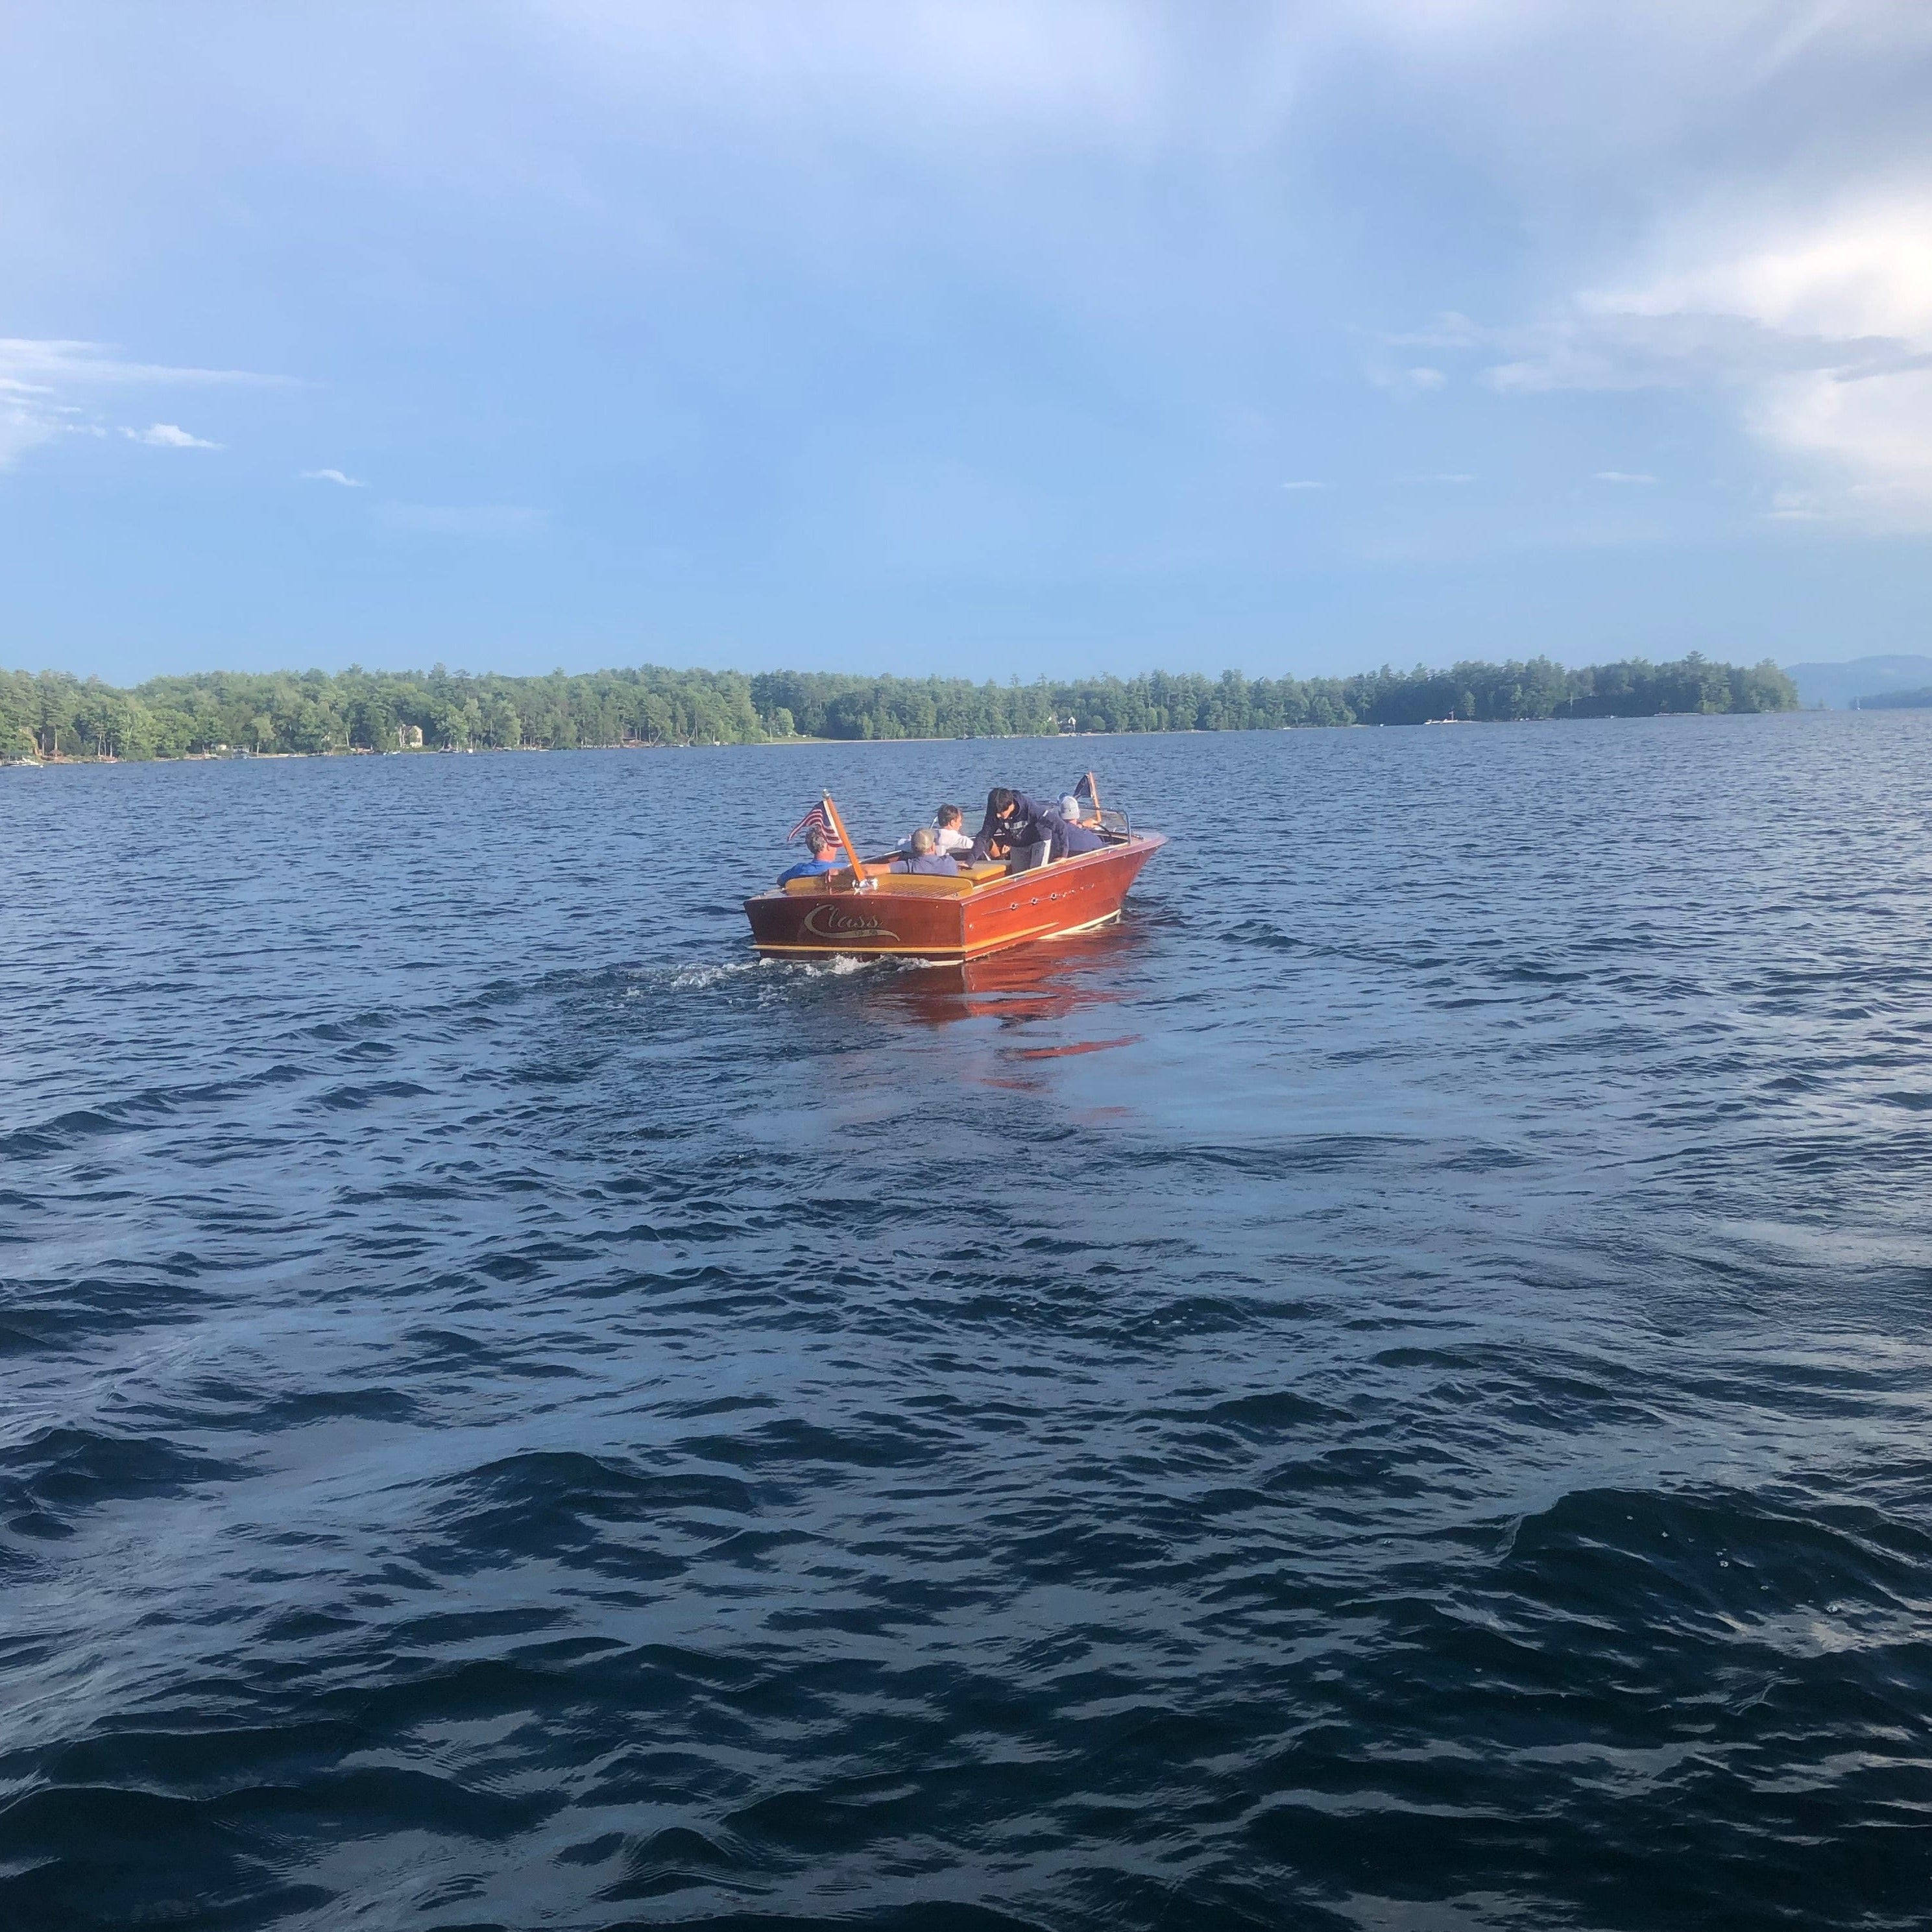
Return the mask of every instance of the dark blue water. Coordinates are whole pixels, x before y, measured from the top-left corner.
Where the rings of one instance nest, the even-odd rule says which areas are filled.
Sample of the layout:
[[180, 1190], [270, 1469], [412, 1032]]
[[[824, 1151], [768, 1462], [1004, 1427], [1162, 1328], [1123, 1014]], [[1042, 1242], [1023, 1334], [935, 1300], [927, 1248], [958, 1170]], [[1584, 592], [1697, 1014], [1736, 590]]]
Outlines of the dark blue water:
[[[1160, 740], [208, 764], [0, 772], [0, 1923], [8, 1928], [599, 1928], [669, 1922], [959, 1928], [1923, 1926], [1932, 1912], [1932, 863], [1927, 856], [1932, 718], [1881, 714]], [[1086, 765], [1173, 844], [1150, 866], [1124, 927], [959, 986], [932, 974], [754, 964], [737, 906], [821, 781], [877, 836], [1001, 779], [1058, 790]]]

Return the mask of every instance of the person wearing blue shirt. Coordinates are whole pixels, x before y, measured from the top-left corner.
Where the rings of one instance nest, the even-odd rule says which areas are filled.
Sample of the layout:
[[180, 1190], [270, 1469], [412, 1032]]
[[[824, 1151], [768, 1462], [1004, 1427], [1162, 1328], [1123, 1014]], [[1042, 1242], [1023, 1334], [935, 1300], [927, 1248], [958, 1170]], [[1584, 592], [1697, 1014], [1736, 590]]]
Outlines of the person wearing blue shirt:
[[796, 865], [781, 874], [777, 882], [781, 886], [794, 880], [819, 876], [841, 869], [845, 862], [842, 857], [835, 856], [836, 848], [826, 833], [815, 826], [806, 834], [806, 843], [811, 856], [808, 860]]
[[942, 854], [937, 850], [938, 835], [931, 826], [920, 826], [910, 836], [910, 855], [892, 861], [890, 868], [892, 872], [931, 876], [958, 876], [960, 869], [957, 862], [951, 856]]

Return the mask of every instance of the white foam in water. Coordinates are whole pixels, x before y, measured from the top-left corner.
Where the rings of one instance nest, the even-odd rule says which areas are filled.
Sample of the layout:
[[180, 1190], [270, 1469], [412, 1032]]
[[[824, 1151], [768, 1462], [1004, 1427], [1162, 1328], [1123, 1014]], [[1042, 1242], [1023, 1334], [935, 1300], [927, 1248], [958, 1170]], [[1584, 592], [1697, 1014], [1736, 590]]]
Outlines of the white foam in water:
[[761, 957], [729, 962], [694, 962], [661, 970], [669, 976], [660, 979], [659, 971], [642, 970], [632, 976], [636, 982], [625, 990], [626, 1000], [646, 997], [658, 991], [704, 992], [746, 974], [776, 974], [784, 976], [778, 983], [830, 976], [844, 976], [862, 972], [895, 971], [916, 966], [920, 963], [842, 954], [831, 956], [822, 962], [781, 961]]
[[694, 964], [673, 969], [668, 983], [671, 990], [706, 990], [716, 985], [741, 974], [762, 970], [770, 963], [760, 958], [751, 960], [725, 963]]
[[789, 970], [808, 977], [844, 975], [871, 970], [892, 962], [867, 959], [856, 956], [838, 954], [823, 964], [801, 962], [789, 962]]

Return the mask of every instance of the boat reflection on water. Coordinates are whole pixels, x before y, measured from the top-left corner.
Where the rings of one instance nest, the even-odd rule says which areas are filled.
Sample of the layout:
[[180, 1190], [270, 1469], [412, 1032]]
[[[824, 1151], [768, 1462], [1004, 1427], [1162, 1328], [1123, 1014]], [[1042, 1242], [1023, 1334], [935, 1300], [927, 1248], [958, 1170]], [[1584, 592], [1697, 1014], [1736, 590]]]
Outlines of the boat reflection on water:
[[[1063, 1020], [1086, 1010], [1117, 1003], [1126, 997], [1118, 980], [1139, 946], [1139, 938], [1132, 925], [1117, 925], [1094, 932], [1047, 941], [957, 964], [910, 967], [876, 982], [878, 997], [896, 1016], [920, 1024], [939, 1027], [968, 1019], [992, 1019], [1013, 1027]], [[1129, 1042], [1128, 1037], [1047, 1044], [1016, 1049], [1020, 1058], [1051, 1058], [1098, 1051]]]

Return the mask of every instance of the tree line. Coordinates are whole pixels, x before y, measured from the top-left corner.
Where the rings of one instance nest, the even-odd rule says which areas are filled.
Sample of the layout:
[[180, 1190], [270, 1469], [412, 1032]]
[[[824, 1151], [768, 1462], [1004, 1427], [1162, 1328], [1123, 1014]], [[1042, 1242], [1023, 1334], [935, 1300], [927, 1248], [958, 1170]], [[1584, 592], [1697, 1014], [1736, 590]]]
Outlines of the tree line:
[[1300, 680], [1161, 673], [1027, 684], [812, 673], [680, 670], [653, 667], [535, 677], [429, 672], [206, 673], [153, 679], [128, 689], [58, 672], [0, 672], [0, 755], [147, 758], [236, 752], [305, 753], [744, 744], [806, 738], [856, 740], [1052, 735], [1060, 731], [1146, 732], [1409, 724], [1444, 718], [1483, 722], [1786, 710], [1797, 707], [1796, 688], [1772, 662], [1732, 666], [1693, 654], [1672, 663], [1634, 658], [1571, 670], [1545, 658]]

